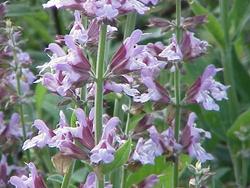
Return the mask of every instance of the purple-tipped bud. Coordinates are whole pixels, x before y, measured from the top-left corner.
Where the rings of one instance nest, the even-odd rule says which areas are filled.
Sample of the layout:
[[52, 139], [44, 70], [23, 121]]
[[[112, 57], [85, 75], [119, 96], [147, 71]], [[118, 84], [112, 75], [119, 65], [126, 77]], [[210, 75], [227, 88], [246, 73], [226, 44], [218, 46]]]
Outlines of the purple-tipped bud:
[[190, 60], [199, 57], [207, 52], [207, 47], [210, 45], [205, 41], [203, 41], [195, 37], [194, 38], [194, 33], [186, 31], [183, 36], [183, 37], [180, 47], [181, 45], [181, 50], [185, 61], [186, 60]]
[[25, 150], [29, 149], [33, 147], [37, 147], [41, 148], [45, 146], [50, 143], [51, 139], [54, 135], [54, 134], [47, 126], [42, 120], [35, 120], [34, 122], [34, 126], [39, 130], [38, 135], [32, 138], [25, 141], [23, 145], [22, 149]]
[[139, 188], [154, 188], [154, 187], [159, 181], [159, 180], [158, 176], [153, 174], [154, 175], [151, 175], [147, 177], [136, 186]]

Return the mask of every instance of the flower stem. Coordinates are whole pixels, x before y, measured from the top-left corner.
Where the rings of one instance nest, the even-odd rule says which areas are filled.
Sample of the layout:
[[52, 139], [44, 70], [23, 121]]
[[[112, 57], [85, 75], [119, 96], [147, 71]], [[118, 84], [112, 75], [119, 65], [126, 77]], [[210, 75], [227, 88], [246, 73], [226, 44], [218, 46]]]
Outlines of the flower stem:
[[[94, 121], [95, 129], [95, 144], [98, 144], [100, 140], [102, 133], [102, 129], [103, 121], [102, 123], [103, 109], [103, 84], [104, 80], [103, 76], [104, 68], [104, 61], [105, 53], [106, 41], [107, 25], [103, 24], [102, 24], [99, 36], [99, 43], [97, 56], [96, 73], [96, 84], [95, 103], [95, 123]], [[97, 185], [98, 188], [103, 188], [104, 186], [104, 179], [105, 178], [101, 177], [98, 182]]]
[[[242, 160], [242, 187], [245, 188], [247, 186], [248, 174], [248, 161], [247, 157], [242, 154], [241, 156]], [[246, 149], [246, 144], [244, 140], [242, 143], [242, 151], [246, 151], [247, 147]]]
[[95, 144], [98, 144], [100, 140], [102, 133], [102, 125], [103, 105], [103, 71], [104, 65], [105, 45], [106, 39], [107, 25], [102, 24], [101, 29], [99, 37], [99, 42], [97, 58], [96, 79], [96, 84], [95, 103]]
[[[174, 73], [174, 80], [175, 98], [176, 111], [175, 114], [175, 137], [177, 143], [179, 140], [180, 121], [181, 114], [180, 103], [181, 99], [180, 92], [180, 71], [178, 67], [179, 66], [176, 66], [176, 70]], [[180, 23], [181, 19], [181, 0], [176, 0], [176, 33], [177, 43], [180, 43], [181, 37], [181, 27]], [[177, 188], [178, 186], [178, 178], [179, 174], [178, 172], [179, 162], [179, 158], [177, 154], [175, 161], [173, 171], [173, 188]]]
[[68, 188], [70, 184], [70, 180], [73, 172], [74, 171], [75, 161], [76, 160], [74, 160], [69, 168], [67, 172], [64, 176], [63, 181], [61, 187], [62, 188]]

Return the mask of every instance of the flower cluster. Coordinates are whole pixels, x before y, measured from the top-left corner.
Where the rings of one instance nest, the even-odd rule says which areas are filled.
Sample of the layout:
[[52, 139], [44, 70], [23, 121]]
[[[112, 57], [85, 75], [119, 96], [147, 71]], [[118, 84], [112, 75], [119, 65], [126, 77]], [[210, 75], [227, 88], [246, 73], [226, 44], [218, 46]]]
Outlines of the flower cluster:
[[171, 127], [161, 133], [156, 130], [155, 126], [150, 126], [147, 130], [149, 133], [150, 139], [144, 140], [141, 136], [138, 140], [135, 150], [133, 154], [132, 159], [136, 161], [140, 161], [143, 164], [153, 164], [156, 157], [166, 153], [168, 156], [175, 155], [181, 152], [187, 153], [192, 157], [202, 162], [213, 159], [212, 155], [206, 152], [201, 146], [201, 140], [207, 138], [211, 138], [211, 134], [203, 129], [194, 127], [196, 126], [195, 120], [197, 116], [193, 112], [189, 114], [187, 124], [181, 132], [181, 138], [179, 144], [175, 139], [173, 131]]
[[161, 155], [165, 153], [173, 153], [178, 151], [181, 147], [175, 140], [172, 128], [169, 128], [161, 133], [158, 133], [158, 132], [154, 126], [153, 126], [148, 129], [150, 135], [150, 139], [146, 141], [144, 141], [142, 137], [140, 138], [139, 139], [136, 146], [135, 151], [132, 157], [133, 160], [139, 161], [143, 164], [154, 164], [154, 160], [156, 157]]
[[119, 0], [114, 1], [102, 0], [89, 0], [85, 1], [81, 0], [80, 1], [72, 0], [67, 1], [59, 0], [50, 0], [45, 4], [42, 6], [45, 8], [55, 7], [58, 8], [64, 8], [76, 10], [80, 10], [82, 12], [87, 16], [91, 18], [96, 18], [99, 20], [109, 20], [111, 21], [117, 18], [117, 16], [131, 12], [136, 12], [140, 14], [145, 14], [145, 12], [149, 10], [149, 5], [152, 4], [154, 5], [157, 4], [158, 0], [127, 0], [123, 1]]
[[[0, 86], [0, 102], [3, 103], [9, 102], [14, 103], [17, 101], [18, 97], [23, 99], [24, 96], [30, 95], [31, 91], [30, 86], [36, 78], [32, 72], [30, 71], [29, 67], [32, 63], [31, 59], [28, 53], [23, 51], [18, 45], [20, 42], [20, 38], [21, 34], [19, 28], [12, 25], [11, 21], [7, 20], [0, 20], [0, 23], [4, 23], [2, 25], [0, 37], [0, 58], [1, 58], [0, 62], [1, 66], [0, 71], [0, 77], [1, 81]], [[4, 8], [4, 3], [0, 5]], [[23, 96], [17, 96], [21, 94]]]
[[[115, 117], [111, 118], [104, 117], [103, 133], [100, 141], [96, 146], [94, 141], [95, 133], [93, 126], [93, 109], [90, 113], [88, 118], [82, 109], [79, 108], [74, 111], [77, 119], [75, 127], [70, 127], [67, 122], [65, 116], [61, 110], [60, 115], [60, 120], [57, 128], [54, 130], [49, 129], [45, 123], [41, 120], [35, 120], [34, 125], [39, 131], [37, 135], [32, 138], [25, 141], [23, 145], [23, 149], [26, 150], [35, 146], [41, 148], [45, 147], [47, 145], [50, 147], [54, 147], [58, 148], [63, 155], [70, 156], [77, 159], [90, 160], [91, 163], [97, 164], [101, 162], [105, 163], [109, 163], [114, 160], [114, 156], [115, 150], [119, 145], [120, 140], [116, 134], [116, 127], [119, 123], [119, 119]], [[81, 146], [74, 143], [76, 139]]]
[[31, 173], [30, 172], [29, 176], [22, 175], [21, 177], [17, 176], [12, 176], [9, 181], [11, 184], [17, 188], [19, 187], [28, 188], [28, 187], [35, 188], [37, 187], [42, 188], [46, 188], [46, 186], [42, 177], [39, 175], [35, 166], [33, 163], [30, 163], [27, 165]]

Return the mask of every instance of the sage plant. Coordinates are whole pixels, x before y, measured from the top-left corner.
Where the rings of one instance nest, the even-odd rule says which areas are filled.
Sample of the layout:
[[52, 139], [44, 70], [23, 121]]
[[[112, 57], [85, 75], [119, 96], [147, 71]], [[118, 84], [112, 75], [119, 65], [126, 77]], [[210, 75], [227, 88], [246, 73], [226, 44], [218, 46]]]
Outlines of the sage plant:
[[[73, 24], [68, 34], [56, 38], [55, 42], [49, 44], [45, 51], [49, 57], [49, 61], [38, 67], [39, 73], [36, 83], [40, 83], [52, 93], [71, 102], [71, 119], [67, 118], [62, 110], [59, 114], [59, 122], [52, 129], [43, 119], [36, 119], [32, 125], [37, 131], [27, 137], [24, 127], [23, 136], [25, 140], [21, 148], [26, 151], [44, 148], [55, 148], [56, 154], [51, 158], [57, 171], [61, 171], [64, 176], [60, 188], [70, 187], [75, 165], [80, 162], [82, 166], [87, 166], [89, 170], [86, 179], [77, 186], [81, 188], [139, 187], [148, 188], [156, 186], [160, 179], [160, 175], [152, 174], [132, 185], [127, 185], [127, 176], [130, 172], [147, 165], [154, 165], [161, 156], [173, 165], [172, 187], [177, 188], [179, 184], [180, 157], [186, 155], [202, 163], [215, 158], [202, 147], [202, 140], [212, 137], [211, 133], [196, 126], [197, 115], [183, 107], [192, 104], [209, 111], [219, 111], [219, 101], [228, 100], [227, 93], [228, 86], [216, 81], [215, 76], [223, 70], [212, 65], [208, 65], [203, 72], [192, 85], [188, 85], [181, 78], [185, 70], [184, 64], [192, 61], [195, 67], [195, 59], [206, 54], [210, 45], [204, 40], [199, 39], [194, 32], [195, 28], [207, 21], [205, 15], [186, 18], [181, 18], [181, 0], [176, 0], [176, 21], [171, 21], [158, 18], [149, 19], [150, 27], [157, 27], [162, 29], [162, 37], [170, 33], [171, 37], [165, 41], [158, 41], [154, 43], [144, 43], [143, 38], [148, 35], [135, 27], [136, 14], [142, 15], [148, 12], [150, 8], [157, 4], [158, 0], [129, 0], [119, 1], [95, 0], [91, 1], [75, 0], [50, 0], [42, 6], [44, 7], [70, 10], [74, 19]], [[37, 170], [34, 163], [29, 161], [28, 166], [30, 173], [19, 176], [12, 176], [8, 182], [18, 188], [43, 188], [47, 187], [42, 175]], [[110, 58], [107, 54], [109, 41], [113, 40], [116, 31], [120, 29], [115, 27], [122, 16], [127, 17], [124, 35], [124, 39]], [[112, 114], [109, 112], [106, 99], [110, 95], [115, 97], [126, 96], [128, 103], [122, 105], [115, 102], [114, 109], [123, 108], [128, 114], [126, 118], [120, 116], [116, 111]], [[20, 71], [26, 70], [19, 68], [18, 62], [22, 64], [29, 64], [30, 60], [27, 54], [17, 50], [12, 39], [12, 53], [16, 67]], [[19, 132], [13, 130], [17, 123], [17, 114], [14, 114], [10, 124], [7, 128], [1, 128], [0, 134], [19, 136]], [[19, 73], [16, 69], [17, 89], [19, 95], [25, 93], [28, 88], [25, 83], [21, 83]], [[164, 71], [174, 79], [174, 83], [160, 83], [159, 78]], [[159, 116], [163, 119], [164, 129], [159, 129], [154, 120]], [[141, 119], [132, 125], [131, 117], [141, 112]], [[21, 72], [26, 76], [31, 76], [26, 80], [29, 84], [34, 81], [33, 75], [26, 72]], [[148, 104], [152, 105], [149, 113], [144, 113], [144, 107]], [[24, 126], [22, 104], [20, 104], [21, 121]], [[6, 165], [4, 157], [2, 164]], [[11, 81], [11, 74], [7, 80]]]

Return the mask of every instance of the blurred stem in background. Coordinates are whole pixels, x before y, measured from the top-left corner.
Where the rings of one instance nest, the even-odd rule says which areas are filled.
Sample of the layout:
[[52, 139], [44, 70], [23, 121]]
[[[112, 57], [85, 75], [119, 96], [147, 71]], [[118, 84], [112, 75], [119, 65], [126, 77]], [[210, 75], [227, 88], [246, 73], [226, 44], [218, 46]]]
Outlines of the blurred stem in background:
[[[9, 40], [11, 41], [13, 49], [13, 57], [15, 65], [16, 81], [16, 87], [18, 98], [18, 104], [19, 112], [21, 123], [23, 135], [23, 139], [24, 141], [27, 139], [25, 123], [25, 119], [24, 114], [22, 100], [22, 90], [21, 86], [20, 81], [22, 74], [22, 65], [18, 62], [17, 53], [17, 48], [15, 39], [14, 34], [14, 29], [12, 26], [10, 20], [7, 25], [8, 25], [9, 29]], [[28, 149], [26, 152], [25, 152], [27, 156], [27, 160], [30, 161], [30, 153]]]
[[[121, 96], [123, 97], [116, 98], [115, 100], [113, 116], [115, 116], [122, 120], [124, 114], [119, 111], [122, 109], [122, 105], [123, 101], [126, 101], [126, 104], [129, 104], [128, 108], [129, 108], [127, 115], [126, 123], [124, 128], [125, 134], [126, 136], [128, 133], [128, 127], [130, 119], [130, 113], [131, 103], [131, 99], [125, 96]], [[120, 167], [112, 172], [111, 175], [111, 181], [114, 187], [115, 188], [123, 188], [124, 186], [125, 181], [124, 177], [125, 171], [124, 167]], [[125, 26], [126, 24], [126, 26], [124, 30], [124, 40], [131, 35], [131, 34], [135, 28], [136, 20], [136, 13], [131, 13], [127, 15]]]
[[[175, 112], [175, 137], [177, 144], [179, 140], [180, 119], [181, 117], [180, 100], [181, 102], [180, 87], [180, 71], [178, 65], [176, 65], [176, 69], [174, 73], [174, 83], [175, 99], [175, 103], [176, 107]], [[176, 33], [177, 43], [180, 43], [181, 39], [181, 0], [176, 0]], [[173, 169], [173, 188], [177, 188], [178, 186], [178, 180], [179, 172], [178, 174], [179, 161], [179, 157], [177, 154], [176, 156]]]
[[[222, 51], [222, 61], [224, 69], [223, 74], [224, 72], [224, 78], [226, 85], [230, 85], [230, 87], [228, 91], [229, 98], [228, 102], [229, 112], [229, 117], [230, 126], [232, 125], [239, 113], [239, 106], [236, 91], [234, 75], [233, 71], [232, 56], [231, 51], [232, 53], [232, 42], [230, 36], [229, 29], [230, 31], [229, 18], [229, 14], [228, 16], [229, 10], [229, 4], [228, 0], [220, 0], [220, 9], [222, 25], [224, 33], [224, 39], [225, 47]], [[238, 187], [242, 188], [246, 187], [244, 185], [245, 179], [248, 177], [243, 177], [243, 174], [241, 174], [239, 160], [237, 155], [238, 154], [233, 151], [233, 145], [232, 140], [228, 139], [227, 138], [227, 142], [233, 165], [234, 172], [236, 183]], [[246, 168], [242, 166], [241, 168]]]
[[65, 28], [63, 24], [62, 20], [60, 16], [60, 13], [56, 7], [53, 7], [52, 9], [52, 13], [54, 21], [56, 32], [58, 35], [63, 35], [64, 33], [64, 28]]
[[229, 107], [230, 119], [232, 123], [238, 115], [238, 110], [239, 108], [238, 101], [236, 93], [234, 75], [233, 71], [232, 58], [231, 51], [232, 53], [232, 44], [229, 33], [230, 28], [229, 25], [228, 13], [229, 11], [229, 5], [228, 0], [220, 0], [220, 4], [222, 24], [224, 32], [224, 36], [225, 48], [223, 49], [222, 60], [224, 68], [224, 77], [226, 84], [226, 85], [230, 85], [230, 87], [228, 91], [229, 97]]

